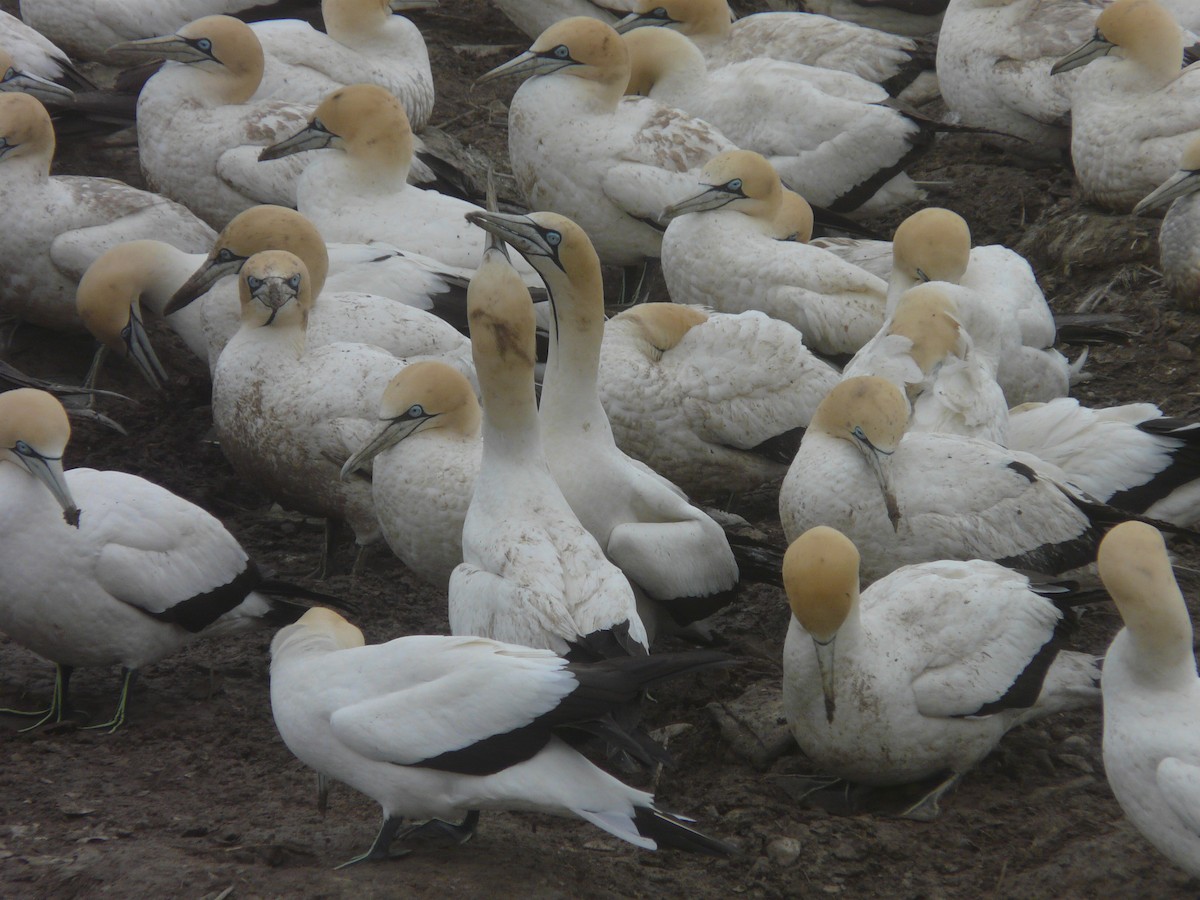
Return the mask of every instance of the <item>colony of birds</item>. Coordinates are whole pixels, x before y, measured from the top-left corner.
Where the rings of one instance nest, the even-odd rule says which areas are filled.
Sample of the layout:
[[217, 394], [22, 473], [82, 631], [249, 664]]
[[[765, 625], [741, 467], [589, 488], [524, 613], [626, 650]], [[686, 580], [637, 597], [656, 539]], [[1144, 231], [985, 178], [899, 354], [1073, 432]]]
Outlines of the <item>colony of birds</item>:
[[[479, 79], [516, 82], [506, 115], [513, 204], [456, 170], [430, 120], [435, 103], [429, 57], [410, 12], [430, 0], [322, 0], [323, 32], [292, 18], [245, 23], [239, 0], [167, 5], [24, 0], [21, 20], [0, 13], [0, 313], [23, 324], [92, 334], [100, 346], [84, 387], [37, 382], [0, 394], [0, 633], [55, 665], [54, 691], [24, 731], [78, 722], [69, 690], [74, 669], [120, 666], [124, 678], [107, 730], [139, 728], [133, 676], [194, 640], [271, 626], [270, 703], [283, 744], [317, 774], [322, 808], [330, 782], [342, 782], [380, 804], [384, 822], [369, 849], [342, 864], [386, 860], [433, 839], [467, 842], [496, 809], [574, 815], [635, 846], [734, 856], [749, 851], [716, 820], [669, 811], [639, 784], [668, 761], [646, 692], [665, 680], [740, 665], [721, 645], [719, 615], [764, 585], [792, 610], [775, 697], [810, 773], [863, 789], [917, 784], [898, 814], [930, 820], [1011, 728], [1061, 711], [1103, 705], [1105, 776], [1128, 819], [1174, 864], [1200, 877], [1200, 695], [1190, 622], [1164, 539], [1200, 538], [1200, 425], [1167, 416], [1151, 402], [1089, 407], [1069, 395], [1088, 376], [1087, 351], [1069, 359], [1055, 347], [1065, 333], [1115, 341], [1114, 322], [1055, 320], [1030, 263], [1006, 246], [976, 246], [961, 214], [931, 205], [908, 170], [948, 132], [976, 133], [1013, 156], [1072, 165], [1082, 199], [1115, 215], [1161, 215], [1161, 276], [1178, 303], [1200, 305], [1200, 65], [1190, 65], [1200, 9], [1185, 0], [982, 0], [827, 7], [847, 20], [793, 11], [733, 17], [725, 0], [496, 1], [532, 43]], [[162, 320], [211, 375], [214, 439], [238, 476], [281, 505], [328, 522], [324, 578], [338, 524], [352, 529], [360, 573], [383, 544], [445, 601], [451, 635], [398, 635], [369, 645], [355, 624], [354, 592], [300, 586], [264, 573], [221, 522], [194, 502], [133, 474], [71, 467], [71, 419], [110, 424], [102, 371], [125, 364], [169, 392], [150, 320]], [[147, 192], [105, 178], [50, 176], [56, 144], [133, 126]], [[1072, 645], [1078, 615], [1114, 601], [1124, 623], [1103, 660]], [[739, 496], [776, 494], [783, 542], [741, 527]], [[166, 60], [105, 91], [89, 82], [65, 54], [127, 66]], [[940, 94], [950, 116], [941, 121], [915, 108]], [[900, 212], [901, 225], [882, 236], [873, 223]], [[719, 495], [728, 512], [697, 503]]]

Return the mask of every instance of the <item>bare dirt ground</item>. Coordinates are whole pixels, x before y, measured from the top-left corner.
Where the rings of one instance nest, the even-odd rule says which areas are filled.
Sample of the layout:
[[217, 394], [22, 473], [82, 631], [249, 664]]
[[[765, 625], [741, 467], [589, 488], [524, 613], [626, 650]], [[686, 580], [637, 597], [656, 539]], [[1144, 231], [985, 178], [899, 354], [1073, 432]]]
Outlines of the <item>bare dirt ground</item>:
[[[290, 754], [275, 733], [268, 700], [268, 633], [198, 644], [149, 669], [133, 694], [129, 724], [113, 736], [63, 725], [20, 734], [21, 720], [0, 718], [0, 893], [7, 897], [180, 896], [190, 897], [465, 895], [552, 897], [668, 896], [1039, 897], [1194, 897], [1200, 886], [1163, 860], [1124, 819], [1102, 775], [1099, 711], [1064, 716], [1017, 730], [948, 798], [937, 822], [921, 823], [870, 815], [838, 817], [793, 796], [794, 774], [809, 770], [796, 753], [759, 770], [725, 741], [706, 705], [733, 703], [747, 688], [776, 693], [788, 610], [780, 591], [759, 587], [714, 623], [743, 665], [660, 690], [646, 715], [652, 725], [691, 724], [671, 744], [675, 759], [656, 787], [661, 805], [694, 815], [703, 829], [740, 846], [743, 855], [726, 860], [637, 851], [581, 822], [526, 814], [486, 814], [475, 839], [463, 847], [424, 850], [398, 862], [333, 871], [333, 866], [366, 849], [378, 824], [377, 804], [344, 788], [336, 789], [327, 816], [316, 811], [313, 777]], [[928, 183], [929, 200], [966, 215], [979, 243], [1002, 242], [1029, 255], [1056, 310], [1069, 312], [1096, 290], [1102, 293], [1099, 309], [1127, 313], [1140, 333], [1128, 347], [1099, 347], [1087, 365], [1094, 378], [1076, 392], [1085, 404], [1152, 400], [1174, 415], [1199, 416], [1197, 315], [1170, 302], [1155, 271], [1157, 222], [1101, 215], [1080, 206], [1065, 168], [1024, 168], [969, 135], [947, 138], [915, 171]], [[109, 402], [104, 409], [128, 427], [129, 437], [77, 426], [67, 465], [121, 469], [155, 480], [217, 514], [263, 565], [300, 582], [318, 563], [320, 524], [277, 510], [235, 475], [206, 435], [211, 423], [207, 374], [162, 327], [154, 333], [173, 378], [169, 394], [152, 395], [129, 366], [110, 364], [104, 385], [137, 398], [138, 406]], [[416, 17], [429, 39], [440, 97], [434, 120], [505, 168], [504, 105], [514, 87], [470, 91], [469, 81], [529, 43], [484, 0], [443, 0], [442, 9]], [[361, 578], [335, 577], [321, 587], [355, 600], [368, 641], [446, 630], [445, 598], [417, 581], [382, 549]], [[83, 378], [92, 351], [89, 342], [22, 327], [5, 358], [29, 372], [70, 382]], [[0, 637], [0, 706], [34, 706], [49, 695], [53, 672], [46, 662]], [[112, 175], [141, 184], [131, 146], [63, 150], [60, 170]], [[74, 701], [96, 721], [107, 719], [117, 698], [118, 672], [90, 670], [76, 674]], [[1120, 624], [1114, 610], [1102, 609], [1086, 617], [1077, 645], [1100, 654]], [[782, 541], [771, 503], [750, 506], [755, 522]], [[1180, 571], [1186, 595], [1196, 594], [1195, 569]], [[1197, 551], [1181, 546], [1180, 564], [1196, 567]], [[499, 52], [481, 55], [466, 45], [507, 45]], [[885, 234], [898, 220], [877, 223]]]

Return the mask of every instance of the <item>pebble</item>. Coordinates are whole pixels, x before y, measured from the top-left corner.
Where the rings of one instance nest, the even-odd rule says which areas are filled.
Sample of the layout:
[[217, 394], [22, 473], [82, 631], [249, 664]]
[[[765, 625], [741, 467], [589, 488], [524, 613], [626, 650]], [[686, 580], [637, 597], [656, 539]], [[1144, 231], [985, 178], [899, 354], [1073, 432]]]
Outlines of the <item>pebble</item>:
[[766, 853], [771, 863], [779, 867], [788, 867], [795, 863], [801, 853], [801, 844], [797, 839], [789, 837], [782, 837], [771, 841], [766, 848]]

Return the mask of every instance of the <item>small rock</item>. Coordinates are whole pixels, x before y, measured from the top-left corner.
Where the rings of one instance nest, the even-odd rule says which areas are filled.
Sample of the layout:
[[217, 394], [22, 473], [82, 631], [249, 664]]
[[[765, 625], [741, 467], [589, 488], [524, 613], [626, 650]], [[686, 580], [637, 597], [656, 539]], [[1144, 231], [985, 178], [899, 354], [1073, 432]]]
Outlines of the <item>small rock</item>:
[[1087, 774], [1094, 774], [1094, 768], [1089, 760], [1081, 756], [1074, 754], [1060, 754], [1056, 756], [1060, 762]]
[[795, 863], [801, 853], [801, 844], [797, 839], [789, 837], [782, 837], [771, 841], [766, 848], [766, 853], [771, 863], [779, 867], [788, 867]]
[[1169, 340], [1166, 345], [1166, 352], [1169, 357], [1180, 360], [1191, 360], [1194, 354], [1187, 346], [1177, 341]]
[[863, 854], [861, 849], [849, 841], [844, 841], [839, 843], [832, 848], [832, 855], [839, 860], [846, 862], [857, 861], [862, 859]]
[[1072, 734], [1061, 741], [1059, 748], [1059, 753], [1067, 753], [1081, 755], [1086, 755], [1090, 750], [1090, 743], [1088, 739], [1081, 735], [1077, 734]]

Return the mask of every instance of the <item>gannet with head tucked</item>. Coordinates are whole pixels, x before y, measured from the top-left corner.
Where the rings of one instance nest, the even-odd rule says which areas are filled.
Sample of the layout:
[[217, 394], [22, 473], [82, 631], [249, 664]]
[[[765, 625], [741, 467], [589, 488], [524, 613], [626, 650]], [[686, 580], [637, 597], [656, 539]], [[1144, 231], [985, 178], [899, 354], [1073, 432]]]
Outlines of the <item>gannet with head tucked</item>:
[[1200, 130], [1200, 64], [1179, 71], [1183, 42], [1180, 26], [1156, 0], [1117, 0], [1097, 18], [1095, 36], [1055, 64], [1053, 72], [1062, 72], [1085, 66], [1072, 89], [1072, 162], [1085, 198], [1107, 208], [1125, 212], [1175, 172], [1178, 159]]
[[632, 74], [626, 93], [645, 95], [709, 122], [740, 147], [768, 156], [784, 181], [810, 201], [841, 213], [876, 214], [921, 199], [924, 195], [902, 170], [921, 148], [929, 146], [931, 137], [917, 120], [888, 105], [886, 91], [853, 75], [765, 58], [736, 63], [709, 72], [699, 49], [687, 37], [668, 29], [638, 28], [622, 36], [630, 52]]
[[527, 290], [499, 247], [491, 246], [469, 288], [468, 302], [473, 352], [483, 403], [483, 455], [462, 534], [463, 563], [454, 570], [449, 583], [449, 618], [452, 632], [514, 641], [564, 654], [576, 651], [603, 656], [646, 653], [649, 643], [629, 582], [580, 523], [551, 474], [541, 440], [534, 390], [534, 314]]
[[391, 550], [418, 576], [445, 591], [453, 569], [463, 562], [462, 533], [482, 455], [481, 410], [473, 386], [460, 371], [438, 360], [414, 361], [394, 376], [383, 391], [374, 432], [341, 468], [343, 479], [371, 460], [372, 495], [381, 531]]
[[735, 19], [726, 0], [635, 0], [632, 13], [620, 22], [617, 30], [624, 31], [642, 26], [667, 26], [689, 37], [702, 51], [710, 69], [763, 57], [846, 72], [887, 87], [890, 93], [897, 94], [926, 68], [932, 68], [932, 60], [920, 52], [915, 40], [817, 14], [789, 12], [758, 13]]
[[837, 371], [809, 351], [795, 327], [759, 312], [722, 314], [673, 303], [647, 303], [632, 308], [607, 322], [600, 360], [599, 390], [618, 446], [629, 455], [662, 472], [691, 495], [714, 497], [755, 490], [777, 481], [785, 473], [800, 436], [821, 399], [838, 379]]
[[74, 668], [122, 665], [124, 679], [117, 711], [104, 726], [116, 730], [125, 720], [130, 682], [136, 672], [200, 636], [217, 636], [257, 624], [286, 625], [305, 610], [274, 595], [306, 595], [301, 589], [265, 579], [232, 535], [207, 511], [142, 478], [120, 472], [77, 468], [64, 472], [62, 460], [71, 430], [61, 403], [47, 392], [23, 388], [0, 393], [0, 559], [5, 575], [0, 591], [0, 632], [57, 665], [54, 699], [42, 721], [60, 721], [67, 706], [69, 679]]
[[[672, 299], [678, 303], [698, 303], [729, 313], [757, 310], [796, 326], [808, 346], [826, 354], [854, 353], [880, 328], [886, 305], [886, 284], [879, 278], [823, 250], [797, 241], [780, 242], [774, 221], [784, 213], [782, 187], [778, 173], [764, 157], [750, 151], [730, 151], [713, 158], [702, 169], [699, 179], [664, 212], [670, 220], [662, 245], [663, 274]], [[788, 234], [804, 225], [785, 225]], [[811, 212], [808, 208], [808, 229], [811, 233]]]
[[1177, 171], [1137, 204], [1133, 213], [1138, 214], [1170, 203], [1159, 233], [1161, 271], [1169, 291], [1181, 302], [1191, 307], [1200, 306], [1200, 135], [1187, 146], [1182, 154]]
[[583, 226], [604, 263], [634, 267], [659, 256], [664, 223], [658, 220], [663, 209], [692, 185], [695, 171], [717, 153], [734, 148], [713, 126], [646, 98], [621, 98], [630, 76], [629, 57], [622, 38], [609, 26], [594, 19], [576, 17], [559, 22], [541, 35], [527, 52], [483, 76], [487, 79], [515, 75], [528, 78], [517, 91], [509, 108], [509, 150], [516, 181], [534, 209], [555, 211]]
[[823, 772], [866, 784], [900, 784], [940, 776], [945, 779], [922, 803], [935, 815], [938, 796], [994, 749], [1007, 731], [1026, 721], [1059, 711], [1097, 704], [1100, 669], [1094, 656], [1061, 650], [1066, 625], [1061, 587], [1053, 584], [1045, 596], [1027, 576], [985, 560], [934, 561], [902, 567], [859, 593], [859, 554], [852, 540], [833, 528], [818, 525], [795, 538], [785, 555], [783, 573], [792, 615], [783, 654], [783, 705], [790, 727], [804, 754]]
[[1120, 611], [1125, 626], [1114, 638], [1105, 657], [1102, 685], [1104, 712], [1103, 749], [1104, 770], [1110, 786], [1127, 817], [1155, 847], [1192, 876], [1200, 876], [1200, 688], [1192, 639], [1193, 631], [1188, 610], [1176, 582], [1162, 536], [1150, 525], [1130, 521], [1114, 527], [1099, 546], [1099, 575]]
[[[329, 150], [305, 158], [307, 165], [297, 184], [297, 208], [315, 224], [327, 241], [383, 241], [461, 268], [477, 269], [482, 257], [483, 235], [464, 216], [482, 209], [467, 201], [411, 186], [407, 182], [413, 158], [413, 133], [403, 106], [389, 91], [375, 85], [356, 84], [336, 89], [321, 101], [305, 128], [263, 151], [261, 159], [271, 160], [310, 150]], [[530, 266], [522, 261], [519, 267], [526, 282], [538, 288], [542, 284]]]
[[513, 809], [577, 816], [645, 850], [664, 846], [715, 854], [735, 852], [728, 845], [703, 835], [654, 807], [652, 795], [625, 786], [580, 755], [560, 736], [572, 728], [613, 734], [612, 712], [652, 684], [714, 664], [714, 653], [678, 654], [610, 660], [589, 664], [573, 663], [552, 652], [470, 636], [405, 636], [381, 645], [366, 645], [361, 631], [329, 610], [314, 610], [277, 634], [271, 646], [271, 704], [276, 725], [288, 749], [322, 776], [339, 780], [377, 800], [383, 808], [383, 824], [370, 849], [342, 865], [388, 859], [404, 817], [442, 820], [439, 824], [464, 841], [472, 835], [481, 809]]
[[[863, 578], [872, 581], [905, 564], [942, 559], [989, 559], [1009, 566], [1057, 574], [1092, 563], [1101, 526], [1091, 516], [1117, 516], [1116, 511], [1091, 505], [1042, 471], [1046, 466], [1034, 457], [975, 438], [908, 431], [909, 406], [903, 391], [883, 378], [863, 376], [840, 382], [822, 402], [811, 421], [780, 492], [780, 518], [790, 540], [815, 525], [830, 525], [848, 534], [863, 556]], [[937, 460], [937, 479], [929, 476], [931, 460]]]
[[165, 198], [111, 179], [82, 176], [50, 176], [55, 139], [49, 114], [39, 101], [25, 93], [0, 93], [0, 191], [4, 198], [4, 227], [0, 232], [0, 254], [6, 262], [0, 271], [0, 307], [5, 313], [39, 325], [58, 328], [80, 329], [73, 298], [79, 270], [73, 265], [78, 256], [90, 262], [120, 241], [153, 236], [185, 250], [200, 250], [212, 240], [213, 231], [182, 206]]
[[727, 593], [738, 583], [738, 567], [721, 526], [703, 511], [690, 504], [680, 490], [619, 450], [601, 400], [599, 377], [605, 321], [600, 261], [583, 230], [573, 221], [553, 213], [535, 212], [525, 217], [484, 212], [473, 216], [476, 222], [520, 251], [542, 276], [549, 290], [551, 308], [549, 352], [539, 405], [541, 437], [549, 467], [573, 512], [633, 585], [666, 611], [679, 626], [706, 618], [731, 599]]

